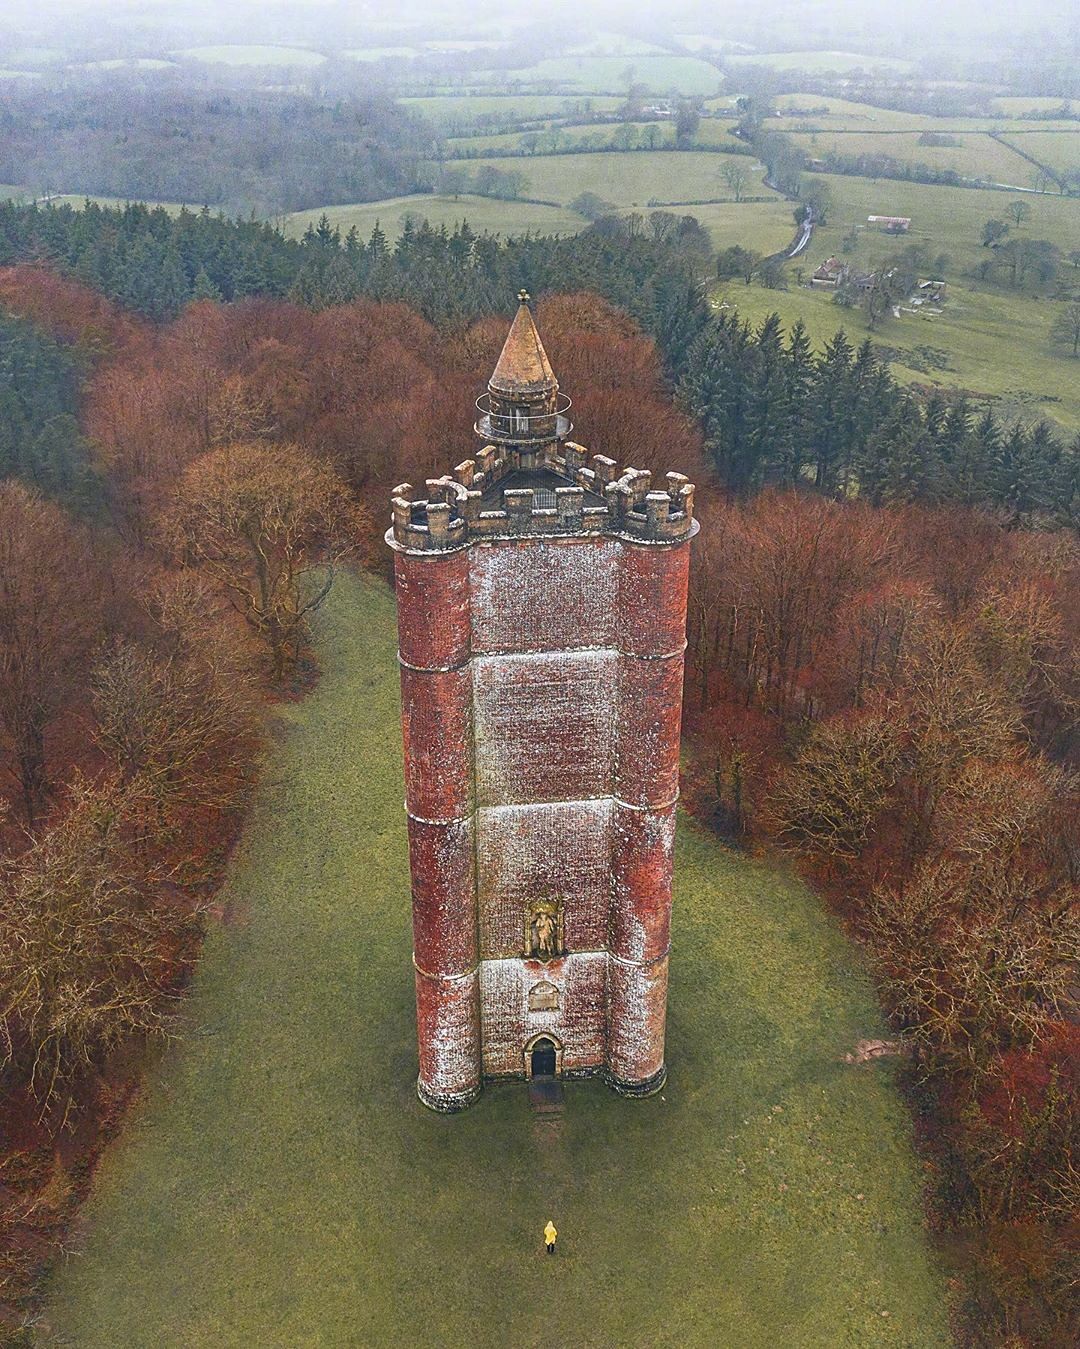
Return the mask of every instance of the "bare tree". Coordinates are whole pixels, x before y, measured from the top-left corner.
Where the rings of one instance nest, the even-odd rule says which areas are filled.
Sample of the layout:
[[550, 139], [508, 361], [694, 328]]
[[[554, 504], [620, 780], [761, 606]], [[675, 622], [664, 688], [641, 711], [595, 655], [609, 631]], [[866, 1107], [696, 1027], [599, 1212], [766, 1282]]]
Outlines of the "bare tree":
[[750, 176], [745, 166], [736, 160], [731, 160], [724, 163], [721, 169], [721, 176], [726, 184], [733, 194], [736, 203], [741, 202], [745, 188], [750, 181]]
[[132, 838], [132, 821], [142, 816], [140, 783], [121, 784], [115, 779], [99, 784], [75, 783], [67, 813], [18, 859], [0, 862], [0, 1062], [27, 1083], [45, 1108], [61, 1094], [65, 1085], [112, 1047], [133, 1034], [162, 1035], [169, 1030], [177, 958], [195, 933], [192, 911], [162, 897], [161, 879], [134, 863], [143, 855]]
[[12, 482], [0, 484], [0, 725], [9, 742], [10, 770], [17, 783], [27, 826], [33, 829], [47, 794], [46, 732], [71, 698], [89, 664], [90, 652], [100, 630], [100, 591], [95, 582], [96, 568], [86, 532], [69, 520], [61, 509]]
[[1018, 228], [1019, 227], [1030, 218], [1031, 212], [1031, 208], [1029, 204], [1021, 199], [1016, 199], [1008, 203], [1007, 210]]
[[280, 679], [290, 661], [295, 661], [306, 634], [308, 617], [321, 605], [331, 588], [338, 563], [356, 551], [366, 523], [362, 513], [348, 498], [343, 483], [331, 469], [296, 446], [239, 444], [212, 451], [189, 465], [178, 485], [174, 501], [163, 517], [164, 531], [177, 553], [222, 584], [236, 608], [269, 649], [274, 677]]
[[1077, 358], [1080, 354], [1080, 301], [1073, 300], [1056, 318], [1051, 328], [1051, 340], [1061, 346], [1071, 347], [1072, 357]]

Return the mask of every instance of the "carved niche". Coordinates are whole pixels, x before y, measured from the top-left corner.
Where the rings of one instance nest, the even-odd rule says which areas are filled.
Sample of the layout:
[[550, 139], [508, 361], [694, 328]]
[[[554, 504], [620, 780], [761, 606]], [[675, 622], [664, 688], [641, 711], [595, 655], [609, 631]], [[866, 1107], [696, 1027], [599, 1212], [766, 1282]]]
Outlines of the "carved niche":
[[539, 901], [527, 911], [525, 918], [524, 946], [527, 957], [546, 962], [556, 958], [564, 952], [564, 925], [562, 904], [552, 901]]

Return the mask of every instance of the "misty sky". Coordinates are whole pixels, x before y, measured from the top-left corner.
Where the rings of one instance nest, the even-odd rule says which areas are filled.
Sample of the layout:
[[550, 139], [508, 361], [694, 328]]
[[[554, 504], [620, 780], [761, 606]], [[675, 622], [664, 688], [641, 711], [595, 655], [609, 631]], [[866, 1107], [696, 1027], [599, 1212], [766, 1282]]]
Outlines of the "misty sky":
[[188, 28], [200, 34], [218, 30], [234, 33], [238, 25], [250, 22], [250, 41], [264, 40], [268, 26], [277, 34], [293, 25], [298, 36], [316, 37], [319, 29], [404, 29], [419, 23], [445, 34], [456, 29], [473, 34], [486, 24], [501, 27], [510, 19], [517, 25], [540, 22], [547, 26], [562, 13], [576, 30], [589, 23], [601, 28], [645, 28], [722, 35], [725, 29], [763, 28], [776, 19], [788, 33], [796, 23], [819, 38], [834, 34], [836, 48], [844, 48], [849, 29], [887, 35], [900, 29], [972, 34], [973, 39], [1001, 26], [1070, 35], [1080, 26], [1080, 7], [1072, 0], [910, 0], [898, 7], [893, 0], [804, 0], [796, 6], [789, 0], [761, 0], [753, 5], [685, 0], [636, 0], [546, 0], [542, 6], [534, 0], [399, 0], [231, 0], [227, 7], [218, 0], [4, 0], [0, 10], [2, 29], [38, 32], [74, 21], [82, 28], [89, 20], [116, 30], [127, 24], [140, 29], [163, 28], [174, 34]]

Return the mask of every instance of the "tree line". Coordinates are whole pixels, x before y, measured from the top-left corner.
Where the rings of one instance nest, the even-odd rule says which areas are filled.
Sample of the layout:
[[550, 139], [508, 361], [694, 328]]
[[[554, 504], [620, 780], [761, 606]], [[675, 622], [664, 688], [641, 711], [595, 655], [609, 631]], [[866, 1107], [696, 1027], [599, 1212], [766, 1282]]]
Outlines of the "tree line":
[[1080, 1054], [1072, 983], [1078, 954], [1075, 750], [1080, 667], [1076, 618], [1080, 555], [1073, 532], [1015, 530], [1002, 517], [960, 506], [871, 505], [770, 489], [747, 500], [706, 503], [691, 584], [686, 702], [692, 806], [739, 843], [785, 848], [867, 948], [894, 1031], [925, 1160], [931, 1222], [954, 1251], [960, 1246], [958, 1320], [963, 1344], [1065, 1345], [1072, 1330], [1070, 1231], [1080, 1199], [1075, 1161]]
[[35, 195], [78, 192], [137, 200], [152, 199], [270, 215], [327, 203], [373, 200], [413, 191], [424, 179], [422, 163], [434, 147], [433, 131], [384, 93], [346, 94], [336, 98], [315, 98], [283, 93], [214, 90], [190, 91], [132, 85], [117, 89], [7, 88], [0, 116], [0, 181], [23, 185]]

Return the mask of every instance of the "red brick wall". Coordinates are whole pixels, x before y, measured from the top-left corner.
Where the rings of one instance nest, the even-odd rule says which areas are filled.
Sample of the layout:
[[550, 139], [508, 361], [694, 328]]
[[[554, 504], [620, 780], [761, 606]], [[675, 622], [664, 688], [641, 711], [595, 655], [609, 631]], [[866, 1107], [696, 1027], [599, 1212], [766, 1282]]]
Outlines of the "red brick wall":
[[[631, 1085], [652, 1077], [662, 1069], [688, 549], [595, 538], [491, 540], [448, 554], [397, 555], [407, 799], [410, 833], [422, 1088], [432, 1097], [458, 1097], [474, 1090], [480, 1076], [522, 1073], [524, 1046], [538, 1032], [550, 1033], [563, 1047], [563, 1071], [602, 1069]], [[567, 955], [546, 964], [522, 958], [526, 913], [537, 899], [562, 904]], [[558, 988], [558, 1010], [529, 1011], [529, 990], [544, 979]]]

